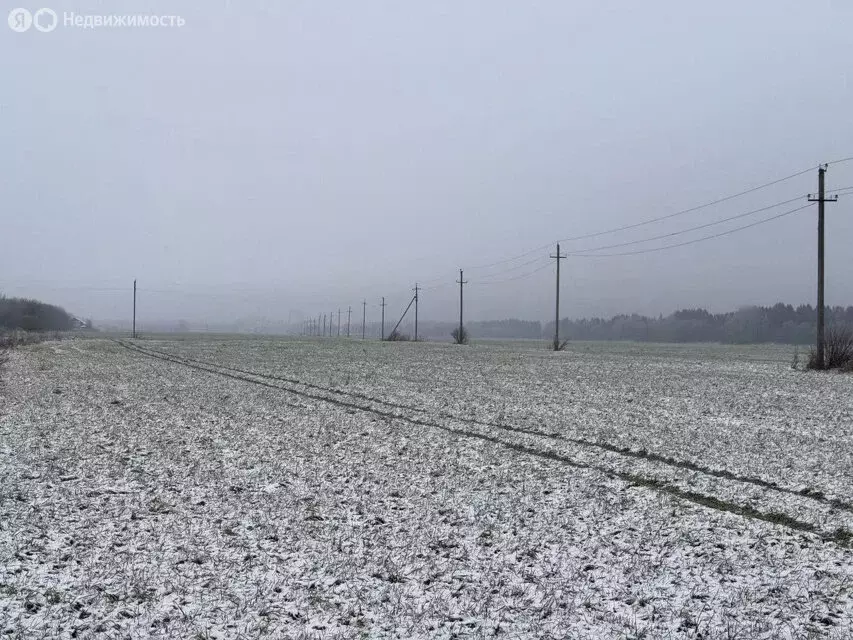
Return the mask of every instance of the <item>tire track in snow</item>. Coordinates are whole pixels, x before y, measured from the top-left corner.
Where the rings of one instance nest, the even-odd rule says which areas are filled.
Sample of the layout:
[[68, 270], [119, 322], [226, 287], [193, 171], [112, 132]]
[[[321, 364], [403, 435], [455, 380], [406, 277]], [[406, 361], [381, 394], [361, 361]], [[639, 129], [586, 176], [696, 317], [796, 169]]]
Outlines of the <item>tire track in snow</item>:
[[478, 420], [445, 412], [434, 414], [425, 409], [391, 401], [355, 391], [346, 391], [274, 374], [261, 373], [232, 366], [211, 363], [196, 359], [173, 354], [148, 347], [131, 345], [138, 349], [200, 365], [208, 366], [245, 375], [298, 385], [319, 391], [333, 394], [346, 398], [355, 398], [397, 409], [457, 421], [482, 427], [488, 427], [528, 435], [562, 441], [584, 447], [594, 448], [628, 458], [650, 461], [676, 469], [682, 469], [726, 480], [748, 484], [764, 489], [818, 502], [833, 508], [853, 513], [853, 504], [840, 499], [827, 497], [822, 491], [811, 488], [797, 489], [782, 486], [775, 482], [735, 473], [724, 469], [715, 469], [689, 461], [682, 460], [648, 451], [621, 447], [609, 443], [567, 436], [556, 432]]
[[[626, 471], [615, 470], [602, 465], [581, 462], [554, 451], [546, 451], [520, 443], [507, 441], [492, 435], [479, 433], [359, 404], [351, 400], [328, 397], [314, 392], [284, 387], [252, 378], [266, 376], [252, 373], [227, 373], [228, 368], [141, 347], [119, 340], [113, 340], [119, 345], [129, 350], [152, 358], [240, 381], [256, 384], [306, 398], [368, 413], [392, 420], [397, 419], [419, 426], [433, 428], [462, 437], [477, 439], [504, 447], [517, 452], [561, 463], [574, 468], [592, 470], [637, 486], [642, 486], [707, 508], [785, 527], [793, 531], [813, 534], [825, 541], [832, 542], [846, 548], [853, 547], [853, 539], [848, 531], [840, 529], [832, 533], [818, 530], [813, 524], [782, 513], [760, 511], [749, 505], [744, 505], [681, 488], [673, 484]], [[288, 403], [290, 407], [303, 409], [306, 407]], [[418, 413], [429, 413], [419, 408]], [[341, 396], [346, 392], [335, 391]]]

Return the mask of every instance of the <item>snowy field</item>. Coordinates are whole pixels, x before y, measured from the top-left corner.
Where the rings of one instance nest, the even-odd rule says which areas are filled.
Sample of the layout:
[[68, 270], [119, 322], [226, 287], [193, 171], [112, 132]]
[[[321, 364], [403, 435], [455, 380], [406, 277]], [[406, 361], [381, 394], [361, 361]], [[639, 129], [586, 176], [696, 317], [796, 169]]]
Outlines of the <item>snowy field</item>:
[[422, 344], [187, 336], [133, 341], [83, 340], [30, 346], [11, 353], [0, 383], [0, 638], [705, 638], [852, 638], [853, 630], [853, 376], [793, 371], [791, 348], [577, 343], [562, 353], [547, 352], [540, 343]]

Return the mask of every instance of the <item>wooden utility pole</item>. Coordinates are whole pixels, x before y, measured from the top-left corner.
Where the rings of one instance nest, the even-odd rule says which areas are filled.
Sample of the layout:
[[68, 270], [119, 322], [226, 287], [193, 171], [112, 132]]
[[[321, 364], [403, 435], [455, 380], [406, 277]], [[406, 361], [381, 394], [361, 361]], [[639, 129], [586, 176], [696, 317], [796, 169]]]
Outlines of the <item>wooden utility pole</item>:
[[385, 302], [385, 298], [383, 295], [381, 305], [381, 340], [385, 341], [384, 340], [384, 328], [385, 308], [386, 304]]
[[133, 309], [132, 332], [132, 338], [137, 338], [136, 327], [136, 308], [137, 286], [137, 282], [134, 278], [133, 287]]
[[326, 314], [323, 314], [323, 331], [322, 336], [325, 337], [326, 333]]
[[340, 337], [341, 331], [341, 309], [339, 308], [338, 310], [337, 337]]
[[417, 282], [414, 288], [414, 303], [415, 307], [414, 316], [414, 339], [417, 343], [418, 339], [418, 302], [419, 298], [418, 294], [420, 289]]
[[837, 202], [837, 195], [830, 198], [825, 198], [825, 173], [828, 165], [819, 165], [818, 188], [818, 194], [816, 198], [810, 194], [808, 198], [809, 201], [818, 203], [818, 228], [817, 293], [817, 365], [819, 369], [823, 369], [825, 365], [825, 328], [824, 267], [825, 247], [824, 243], [825, 213], [825, 202]]
[[464, 270], [460, 269], [460, 274], [458, 282], [460, 286], [460, 307], [459, 326], [459, 330], [458, 341], [461, 345], [463, 342], [463, 334], [464, 330], [463, 321], [463, 285], [467, 282], [463, 280], [463, 271]]
[[366, 331], [366, 298], [363, 302], [363, 314], [362, 333], [362, 337], [363, 341], [365, 339]]
[[566, 259], [566, 255], [560, 253], [560, 246], [557, 242], [556, 249], [556, 255], [552, 255], [549, 257], [556, 260], [556, 304], [555, 327], [554, 349], [557, 350], [559, 347], [559, 332], [560, 310], [559, 298], [560, 296], [560, 262], [562, 259]]
[[350, 305], [350, 307], [348, 307], [347, 324], [347, 336], [349, 339], [350, 335], [350, 324], [351, 314], [352, 310]]

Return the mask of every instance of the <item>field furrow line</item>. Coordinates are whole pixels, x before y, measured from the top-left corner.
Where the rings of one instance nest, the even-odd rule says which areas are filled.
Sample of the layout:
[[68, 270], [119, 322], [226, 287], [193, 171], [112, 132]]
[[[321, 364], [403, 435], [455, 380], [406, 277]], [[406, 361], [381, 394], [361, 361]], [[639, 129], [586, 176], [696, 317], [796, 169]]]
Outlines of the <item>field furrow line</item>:
[[691, 461], [678, 459], [646, 450], [636, 450], [604, 442], [568, 436], [557, 432], [481, 420], [446, 412], [432, 413], [426, 409], [400, 403], [354, 391], [347, 391], [274, 374], [258, 372], [228, 365], [215, 364], [196, 359], [180, 356], [148, 347], [132, 345], [136, 348], [199, 365], [208, 366], [245, 375], [296, 385], [346, 398], [354, 398], [384, 406], [420, 414], [461, 422], [472, 425], [561, 441], [584, 447], [597, 449], [621, 456], [658, 463], [666, 466], [745, 484], [780, 493], [821, 503], [833, 509], [841, 510], [853, 514], [853, 503], [825, 495], [825, 491], [812, 487], [797, 489], [783, 486], [773, 481], [706, 466]]
[[[605, 464], [591, 456], [578, 455], [577, 449], [571, 454], [554, 446], [552, 434], [532, 433], [528, 430], [459, 419], [454, 416], [432, 415], [420, 408], [415, 409], [402, 405], [393, 406], [381, 400], [351, 397], [344, 391], [326, 389], [318, 385], [302, 385], [311, 390], [294, 388], [302, 383], [278, 380], [273, 384], [270, 376], [247, 372], [171, 354], [121, 341], [115, 341], [122, 347], [152, 358], [240, 381], [263, 386], [303, 398], [336, 405], [348, 409], [366, 412], [391, 420], [402, 420], [414, 425], [437, 429], [461, 437], [478, 439], [520, 453], [558, 462], [575, 468], [593, 470], [636, 486], [644, 487], [704, 507], [782, 526], [793, 531], [813, 534], [824, 540], [846, 547], [853, 546], [846, 520], [840, 520], [834, 513], [835, 507], [811, 495], [791, 493], [790, 499], [816, 503], [812, 509], [800, 507], [796, 516], [778, 501], [770, 501], [776, 509], [759, 509], [752, 504], [761, 501], [762, 495], [749, 494], [741, 487], [729, 487], [728, 497], [720, 497], [713, 491], [706, 493], [695, 490], [696, 478], [655, 477], [646, 466], [641, 474], [624, 465]], [[499, 428], [519, 436], [521, 441], [505, 440], [488, 431], [466, 429], [437, 422], [436, 418], [468, 424], [477, 428]], [[654, 459], [630, 457], [613, 450], [610, 455], [651, 465], [657, 463]], [[717, 481], [742, 485], [736, 478], [713, 476]], [[779, 490], [773, 486], [750, 485], [765, 493]], [[701, 471], [678, 467], [683, 471], [702, 475]], [[306, 408], [302, 405], [287, 403], [291, 408]]]

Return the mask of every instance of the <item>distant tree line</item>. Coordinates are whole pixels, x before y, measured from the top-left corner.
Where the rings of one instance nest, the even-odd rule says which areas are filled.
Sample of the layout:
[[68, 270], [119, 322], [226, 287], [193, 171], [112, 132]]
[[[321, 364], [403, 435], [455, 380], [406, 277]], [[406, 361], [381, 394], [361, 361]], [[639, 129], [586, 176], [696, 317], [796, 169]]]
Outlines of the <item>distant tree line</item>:
[[[677, 342], [691, 342], [813, 344], [816, 331], [816, 308], [811, 305], [795, 306], [779, 303], [768, 307], [757, 306], [745, 307], [733, 312], [713, 313], [701, 308], [680, 310], [666, 316], [651, 317], [637, 314], [619, 315], [609, 318], [562, 319], [560, 323], [560, 338], [572, 340]], [[554, 323], [514, 319], [465, 322], [465, 330], [472, 341], [487, 339], [529, 339], [550, 341], [554, 335]], [[436, 340], [450, 340], [453, 331], [458, 329], [458, 323], [421, 320], [419, 333], [422, 338]], [[826, 307], [826, 326], [853, 326], [853, 306], [845, 307]], [[379, 324], [369, 323], [367, 333], [371, 337], [379, 337]], [[403, 334], [411, 334], [412, 328], [409, 323], [399, 329]]]
[[0, 294], [0, 331], [7, 330], [42, 331], [64, 331], [80, 327], [80, 322], [60, 307], [31, 299], [6, 297]]
[[[768, 307], [758, 306], [746, 307], [734, 312], [711, 313], [704, 309], [691, 309], [679, 310], [668, 316], [649, 317], [635, 314], [615, 316], [609, 319], [595, 318], [576, 320], [561, 319], [559, 334], [573, 340], [613, 340], [675, 342], [766, 343], [809, 344], [814, 341], [816, 329], [816, 308], [810, 305], [793, 306], [779, 303]], [[828, 326], [853, 326], [853, 306], [843, 307], [826, 307], [826, 322]], [[543, 333], [546, 338], [553, 334], [554, 326], [552, 322], [544, 326]]]

